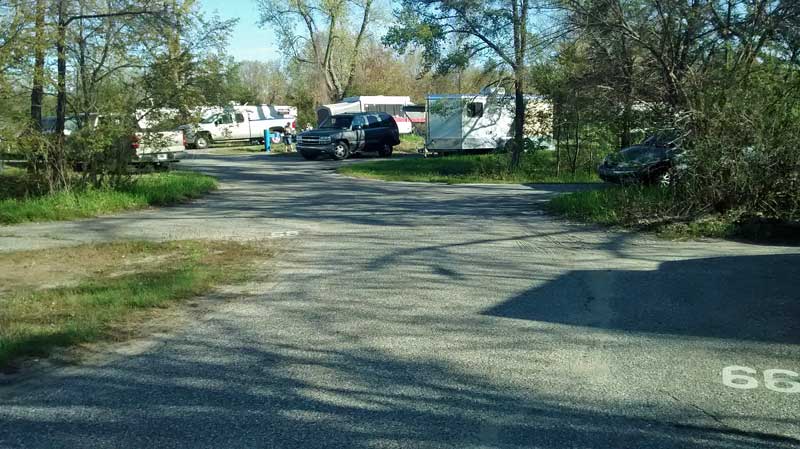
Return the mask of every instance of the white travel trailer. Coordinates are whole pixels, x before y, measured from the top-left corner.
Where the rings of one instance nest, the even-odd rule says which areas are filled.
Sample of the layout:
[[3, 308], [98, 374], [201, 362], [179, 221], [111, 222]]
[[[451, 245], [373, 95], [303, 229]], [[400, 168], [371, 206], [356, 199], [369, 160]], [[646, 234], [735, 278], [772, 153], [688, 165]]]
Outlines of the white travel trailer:
[[[488, 151], [504, 147], [513, 137], [513, 126], [515, 110], [514, 97], [505, 94], [503, 88], [494, 90], [484, 90], [479, 94], [462, 94], [432, 95], [427, 97], [426, 111], [427, 115], [427, 131], [425, 153], [441, 153], [475, 151]], [[526, 137], [547, 142], [552, 132], [552, 108], [550, 103], [537, 96], [526, 96], [526, 120], [525, 127]]]
[[332, 115], [351, 112], [384, 112], [392, 115], [398, 125], [398, 129], [401, 134], [408, 134], [412, 132], [412, 122], [403, 109], [406, 106], [413, 106], [410, 97], [406, 96], [357, 96], [344, 98], [342, 102], [333, 104], [323, 105], [317, 109], [317, 117], [318, 125], [320, 125]]

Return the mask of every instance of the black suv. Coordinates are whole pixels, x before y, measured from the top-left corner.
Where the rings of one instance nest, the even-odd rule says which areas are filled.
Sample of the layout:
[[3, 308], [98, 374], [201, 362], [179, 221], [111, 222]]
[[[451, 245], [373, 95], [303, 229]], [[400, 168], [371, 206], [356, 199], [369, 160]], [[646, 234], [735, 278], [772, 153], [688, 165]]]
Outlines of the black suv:
[[398, 127], [392, 116], [386, 113], [377, 112], [375, 113], [351, 113], [339, 114], [331, 116], [322, 123], [318, 129], [301, 133], [297, 137], [297, 150], [306, 160], [314, 160], [322, 154], [327, 154], [336, 160], [342, 160], [353, 154], [368, 151], [377, 151], [381, 157], [390, 157], [394, 146], [400, 143]]

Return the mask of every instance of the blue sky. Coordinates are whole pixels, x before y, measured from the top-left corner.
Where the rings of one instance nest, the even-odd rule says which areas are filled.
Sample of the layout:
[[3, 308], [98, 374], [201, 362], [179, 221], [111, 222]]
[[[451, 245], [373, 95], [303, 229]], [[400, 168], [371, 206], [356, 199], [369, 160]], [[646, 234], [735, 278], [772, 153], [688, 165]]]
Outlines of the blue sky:
[[259, 16], [255, 0], [198, 0], [205, 12], [211, 14], [216, 12], [223, 18], [238, 18], [239, 21], [231, 36], [229, 43], [229, 54], [237, 60], [259, 60], [263, 61], [276, 59], [280, 57], [277, 47], [274, 43], [276, 38], [272, 33], [259, 27], [257, 23]]

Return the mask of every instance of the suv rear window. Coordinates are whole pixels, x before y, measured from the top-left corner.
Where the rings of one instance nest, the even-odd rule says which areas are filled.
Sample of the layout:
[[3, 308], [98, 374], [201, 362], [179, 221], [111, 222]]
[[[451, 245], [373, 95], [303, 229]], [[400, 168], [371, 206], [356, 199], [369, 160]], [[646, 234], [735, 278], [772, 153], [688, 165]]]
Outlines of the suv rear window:
[[368, 123], [368, 127], [371, 128], [379, 128], [383, 126], [383, 124], [379, 118], [377, 116], [369, 115], [370, 116], [366, 116]]

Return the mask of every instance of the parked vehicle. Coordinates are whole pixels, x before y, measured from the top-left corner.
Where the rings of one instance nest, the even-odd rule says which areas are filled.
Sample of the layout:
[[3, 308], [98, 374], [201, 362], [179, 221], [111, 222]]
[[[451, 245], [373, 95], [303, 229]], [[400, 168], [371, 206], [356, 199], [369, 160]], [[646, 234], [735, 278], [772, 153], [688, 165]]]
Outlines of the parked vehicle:
[[334, 160], [342, 160], [354, 154], [369, 151], [377, 151], [380, 157], [390, 157], [394, 147], [400, 143], [398, 127], [393, 117], [386, 113], [349, 113], [333, 115], [327, 118], [317, 129], [301, 133], [297, 137], [297, 150], [306, 160], [313, 160], [324, 154], [330, 155]]
[[[84, 115], [66, 117], [64, 134], [67, 139], [73, 134], [84, 128], [97, 128], [110, 121], [130, 120], [133, 124], [134, 132], [131, 136], [124, 139], [120, 144], [131, 149], [131, 164], [140, 165], [167, 166], [172, 163], [176, 163], [185, 156], [185, 144], [183, 131], [177, 130], [160, 130], [155, 124], [151, 124], [142, 119], [137, 121], [133, 117], [127, 118], [121, 115], [113, 114], [102, 114], [93, 113]], [[43, 122], [43, 131], [46, 133], [55, 131], [55, 117], [44, 117]], [[79, 166], [82, 161], [76, 161]]]
[[408, 107], [414, 106], [409, 96], [357, 96], [344, 98], [342, 102], [333, 104], [323, 105], [317, 109], [317, 116], [318, 124], [320, 125], [333, 115], [347, 113], [368, 112], [375, 113], [382, 112], [391, 115], [397, 125], [400, 134], [410, 134], [412, 131], [412, 120], [404, 110]]
[[[433, 153], [486, 152], [505, 147], [507, 143], [513, 139], [513, 125], [515, 113], [514, 97], [505, 95], [504, 89], [485, 89], [479, 94], [462, 94], [432, 95], [427, 97], [427, 128], [425, 148], [421, 150], [424, 154]], [[549, 143], [552, 127], [551, 104], [540, 97], [526, 96], [526, 137]]]
[[221, 111], [213, 113], [201, 120], [197, 127], [184, 126], [187, 140], [187, 148], [205, 149], [216, 142], [244, 141], [263, 144], [265, 130], [275, 134], [273, 142], [280, 142], [282, 133], [291, 132], [296, 128], [296, 108], [287, 106], [255, 105], [253, 106], [234, 106], [225, 108]]
[[651, 135], [640, 144], [629, 147], [607, 156], [598, 168], [598, 175], [603, 181], [619, 184], [656, 184], [664, 186], [668, 186], [674, 179], [678, 158], [681, 153], [680, 138], [673, 132]]

